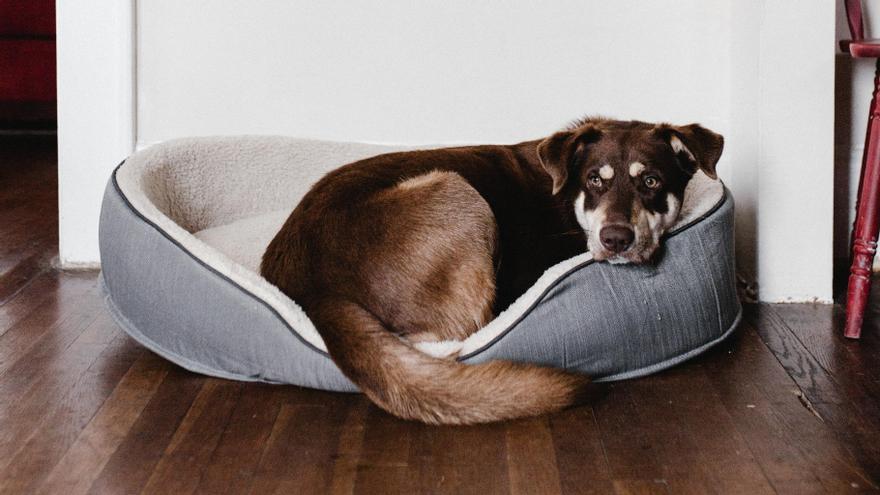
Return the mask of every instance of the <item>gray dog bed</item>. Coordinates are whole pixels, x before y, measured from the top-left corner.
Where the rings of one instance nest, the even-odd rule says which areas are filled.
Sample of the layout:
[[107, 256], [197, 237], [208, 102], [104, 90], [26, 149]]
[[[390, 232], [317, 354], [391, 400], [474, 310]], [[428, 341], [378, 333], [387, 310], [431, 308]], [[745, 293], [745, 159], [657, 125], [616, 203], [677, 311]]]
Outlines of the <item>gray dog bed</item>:
[[[100, 241], [105, 299], [115, 319], [128, 334], [151, 350], [191, 371], [230, 379], [284, 383], [338, 391], [356, 391], [356, 387], [334, 365], [317, 330], [299, 306], [257, 274], [261, 254], [297, 202], [323, 174], [345, 163], [401, 148], [276, 137], [214, 137], [177, 140], [154, 146], [129, 157], [114, 173], [106, 189], [100, 221]], [[736, 296], [733, 257], [733, 203], [722, 184], [699, 173], [689, 185], [678, 226], [665, 238], [665, 254], [656, 266], [611, 265], [593, 261], [588, 252], [553, 266], [505, 312], [465, 341], [423, 345], [418, 348], [433, 355], [456, 355], [467, 364], [499, 359], [538, 363], [580, 371], [606, 381], [646, 375], [681, 362], [719, 342], [735, 328], [742, 310]]]

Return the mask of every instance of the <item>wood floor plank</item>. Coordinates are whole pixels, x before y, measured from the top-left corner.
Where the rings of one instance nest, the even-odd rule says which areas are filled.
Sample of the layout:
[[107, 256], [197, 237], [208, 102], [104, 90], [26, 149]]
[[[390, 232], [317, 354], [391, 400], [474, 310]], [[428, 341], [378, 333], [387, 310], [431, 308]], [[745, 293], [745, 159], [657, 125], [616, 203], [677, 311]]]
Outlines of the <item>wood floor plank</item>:
[[160, 385], [129, 430], [89, 489], [89, 493], [138, 493], [142, 490], [154, 468], [161, 459], [164, 452], [204, 383], [204, 379], [180, 368], [171, 367]]
[[507, 493], [511, 490], [508, 475], [507, 428], [503, 423], [477, 426], [420, 427], [415, 430], [408, 469], [412, 476], [418, 480], [418, 487], [414, 493], [431, 494], [447, 494], [476, 493], [484, 495]]
[[611, 489], [610, 478], [610, 468], [605, 453], [595, 413], [592, 407], [584, 406], [569, 409], [553, 415], [549, 418], [561, 488], [563, 493], [572, 494], [608, 493]]
[[45, 270], [34, 275], [34, 277], [13, 294], [0, 303], [0, 336], [7, 332], [12, 326], [31, 314], [51, 298], [57, 297], [56, 292], [61, 284], [62, 274], [56, 270]]
[[377, 493], [413, 494], [418, 488], [417, 467], [411, 467], [409, 463], [413, 457], [412, 450], [414, 439], [423, 425], [394, 418], [371, 404], [368, 409], [361, 455], [353, 493], [367, 495]]
[[824, 402], [841, 403], [845, 401], [841, 393], [821, 365], [809, 353], [795, 335], [788, 329], [783, 321], [769, 305], [752, 304], [745, 307], [744, 316], [761, 338], [763, 342], [772, 352], [801, 390], [809, 396], [817, 399], [821, 397]]
[[[32, 278], [50, 268], [50, 262], [57, 254], [57, 194], [53, 191], [55, 171], [51, 163], [43, 163], [36, 172], [30, 180], [21, 180], [21, 176], [0, 180], [0, 244], [0, 304], [6, 302], [31, 281]], [[27, 190], [27, 196], [20, 193]]]
[[58, 271], [52, 270], [40, 274], [25, 288], [0, 306], [0, 335], [4, 334], [15, 324], [24, 318], [31, 315], [47, 301], [57, 296], [56, 292], [61, 284], [61, 275]]
[[569, 409], [550, 416], [550, 431], [553, 437], [557, 468], [564, 493], [574, 493], [596, 480], [607, 480], [611, 478], [611, 469], [608, 464], [596, 416], [592, 406], [583, 406]]
[[739, 493], [743, 494], [756, 493], [761, 492], [737, 491], [736, 490], [728, 491], [722, 487], [712, 483], [704, 478], [702, 479], [669, 479], [664, 481], [666, 489], [670, 494], [687, 495], [698, 495], [715, 493], [722, 494], [730, 494]]
[[[0, 394], [8, 396], [21, 396], [34, 381], [47, 374], [60, 359], [68, 355], [67, 350], [101, 315], [95, 294], [91, 293], [95, 285], [91, 284], [71, 300], [65, 302], [63, 308], [58, 311], [40, 311], [22, 321], [0, 338], [0, 375], [3, 379], [0, 383]], [[0, 403], [0, 415], [4, 407]]]
[[[24, 286], [30, 283], [30, 279], [46, 269], [49, 259], [57, 253], [58, 224], [57, 219], [57, 144], [54, 137], [0, 137], [0, 304], [6, 302]], [[0, 318], [0, 335], [5, 330]]]
[[732, 350], [732, 358], [725, 360], [706, 359], [704, 363], [711, 380], [721, 396], [721, 400], [769, 481], [774, 484], [782, 481], [807, 479], [815, 482], [812, 465], [795, 446], [791, 445], [773, 411], [777, 404], [788, 402], [800, 406], [794, 393], [798, 388], [787, 376], [781, 377], [778, 372], [779, 367], [774, 358], [760, 342], [751, 327], [744, 326], [736, 339], [728, 344]]
[[386, 465], [366, 464], [358, 467], [358, 475], [354, 490], [355, 494], [373, 494], [380, 493], [388, 495], [411, 495], [417, 493], [417, 481], [414, 477], [410, 466], [394, 465]]
[[[682, 458], [696, 464], [692, 470], [684, 470], [685, 479], [680, 479], [683, 470], [678, 470], [674, 477], [666, 479], [669, 487], [676, 486], [673, 492], [686, 491], [698, 486], [703, 486], [702, 493], [737, 494], [756, 494], [773, 493], [773, 489], [723, 403], [721, 398], [700, 363], [694, 362], [682, 368], [665, 373], [661, 379], [669, 384], [664, 396], [652, 402], [661, 405], [667, 403], [666, 411], [655, 418], [659, 422], [677, 423], [677, 434], [687, 438], [687, 446], [693, 451], [681, 457], [673, 453], [667, 462], [679, 462]], [[654, 393], [649, 381], [645, 394]]]
[[667, 488], [666, 484], [662, 482], [650, 480], [630, 479], [617, 479], [613, 481], [613, 487], [615, 495], [664, 495], [670, 493]]
[[652, 450], [656, 447], [650, 437], [653, 424], [638, 421], [638, 411], [637, 398], [630, 383], [615, 383], [607, 386], [607, 394], [595, 405], [594, 409], [611, 479], [654, 479], [663, 477], [662, 466]]
[[[69, 346], [60, 345], [58, 349], [52, 349], [52, 343], [46, 342], [44, 346], [51, 351], [46, 354], [40, 352], [22, 363], [27, 367], [14, 367], [12, 372], [21, 374], [27, 387], [15, 391], [7, 397], [15, 397], [15, 400], [0, 402], [0, 423], [11, 426], [0, 430], [0, 469], [6, 469], [18, 449], [39, 429], [42, 422], [48, 420], [59, 421], [69, 413], [79, 421], [87, 421], [78, 414], [88, 413], [88, 408], [80, 411], [79, 404], [65, 404], [65, 399], [72, 393], [92, 396], [92, 400], [98, 400], [103, 390], [91, 388], [101, 382], [101, 376], [88, 375], [88, 370], [105, 352], [110, 342], [119, 334], [117, 329], [106, 321], [97, 317], [93, 323], [78, 331], [72, 331], [70, 337], [76, 337]], [[61, 424], [60, 430], [70, 435], [69, 425]], [[15, 379], [9, 378], [3, 383], [15, 383]], [[74, 412], [65, 411], [70, 406], [74, 406]], [[118, 356], [108, 356], [107, 359], [118, 359]], [[85, 376], [86, 384], [82, 383]]]
[[[844, 313], [840, 307], [835, 305], [803, 304], [783, 304], [778, 305], [761, 305], [751, 311], [771, 311], [779, 317], [785, 325], [793, 331], [795, 336], [824, 370], [832, 376], [840, 375], [841, 379], [848, 376], [854, 359], [853, 351], [860, 352], [866, 350], [862, 342], [855, 342], [843, 337]], [[867, 335], [865, 341], [872, 345], [874, 340], [871, 335]]]
[[27, 191], [27, 196], [18, 193], [17, 197], [10, 197], [8, 192], [9, 182], [0, 184], [5, 187], [0, 188], [0, 301], [5, 301], [23, 283], [27, 282], [26, 273], [35, 274], [43, 268], [39, 265], [57, 253], [57, 204], [54, 192], [44, 184], [21, 183], [19, 191]]
[[[65, 274], [55, 278], [58, 285], [46, 287], [49, 294], [47, 298], [35, 297], [31, 298], [25, 297], [20, 306], [14, 304], [15, 300], [11, 301], [0, 308], [9, 307], [8, 319], [4, 318], [6, 325], [0, 327], [0, 374], [6, 371], [32, 347], [39, 340], [55, 330], [56, 326], [65, 320], [79, 316], [89, 319], [97, 315], [96, 281], [93, 274], [72, 276]], [[84, 301], [91, 303], [86, 307], [82, 308]]]
[[[64, 366], [63, 361], [72, 357], [66, 350], [97, 319], [103, 308], [97, 295], [94, 277], [89, 277], [83, 285], [77, 284], [69, 298], [62, 299], [60, 306], [53, 305], [60, 300], [49, 302], [49, 307], [43, 308], [21, 321], [0, 337], [0, 396], [10, 396], [19, 397], [25, 394], [27, 389], [43, 377]], [[0, 402], [0, 422], [5, 416], [7, 408]]]
[[194, 492], [197, 487], [223, 431], [230, 418], [235, 402], [243, 385], [228, 380], [208, 379], [204, 385], [149, 478], [141, 494], [189, 494]]
[[[802, 360], [814, 359], [830, 377], [831, 391], [820, 389], [808, 397], [816, 411], [835, 429], [871, 477], [875, 485], [880, 483], [880, 442], [877, 437], [880, 426], [880, 370], [874, 363], [880, 362], [880, 332], [872, 334], [871, 329], [877, 324], [872, 314], [868, 315], [864, 337], [859, 342], [846, 339], [841, 335], [845, 317], [842, 308], [819, 305], [776, 305], [762, 308], [765, 313], [771, 311], [783, 320], [785, 326], [780, 330], [794, 335], [803, 346], [800, 351], [809, 355]], [[837, 401], [829, 400], [829, 396], [842, 396], [843, 400]], [[880, 291], [873, 291], [872, 297], [877, 299]]]
[[720, 398], [698, 363], [690, 363], [682, 367], [633, 383], [638, 408], [636, 421], [654, 425], [647, 437], [652, 445], [651, 454], [656, 457], [661, 473], [652, 480], [669, 485], [673, 480], [682, 487], [703, 486], [702, 493], [772, 493], [773, 489], [739, 433], [726, 409], [720, 406]]
[[563, 493], [556, 464], [556, 455], [548, 417], [512, 421], [507, 424], [507, 460], [510, 482], [510, 494], [525, 494], [540, 493], [549, 495]]
[[565, 483], [562, 487], [562, 493], [566, 495], [603, 495], [613, 493], [615, 492], [614, 484], [614, 480], [590, 479], [587, 484], [577, 485], [573, 483]]
[[351, 405], [347, 416], [342, 426], [337, 451], [337, 456], [333, 466], [330, 488], [328, 492], [333, 495], [350, 495], [354, 493], [354, 488], [357, 475], [357, 470], [362, 452], [366, 420], [370, 402], [365, 397], [350, 397]]
[[729, 343], [734, 358], [727, 360], [705, 359], [704, 364], [724, 403], [768, 479], [777, 490], [784, 484], [800, 483], [806, 486], [817, 483], [834, 484], [841, 482], [866, 483], [866, 477], [859, 467], [852, 464], [830, 429], [799, 401], [797, 384], [785, 373], [785, 369], [772, 362], [775, 358], [763, 344], [752, 327], [746, 324], [736, 340]]
[[42, 274], [52, 270], [51, 262], [57, 254], [55, 247], [56, 243], [54, 240], [41, 240], [34, 243], [20, 255], [20, 260], [12, 267], [0, 276], [0, 305], [5, 304]]
[[[768, 349], [774, 353], [788, 374], [804, 394], [803, 401], [837, 432], [836, 438], [846, 443], [830, 454], [846, 465], [860, 465], [852, 467], [865, 479], [862, 484], [877, 487], [880, 467], [880, 445], [877, 441], [877, 433], [880, 428], [880, 409], [877, 402], [861, 385], [865, 382], [856, 376], [842, 381], [832, 376], [803, 343], [801, 335], [809, 336], [810, 328], [800, 327], [797, 332], [790, 327], [778, 313], [786, 308], [762, 305], [753, 307], [747, 316]], [[823, 481], [835, 484], [845, 484], [848, 480], [833, 476]]]
[[241, 391], [229, 421], [223, 432], [195, 491], [201, 494], [210, 495], [218, 493], [243, 494], [248, 491], [276, 421], [281, 405], [278, 392], [280, 387], [256, 384], [246, 384]]
[[[636, 404], [636, 416], [630, 420], [648, 426], [645, 430], [645, 439], [650, 443], [652, 455], [656, 458], [659, 471], [654, 479], [663, 484], [670, 479], [686, 479], [690, 477], [698, 479], [710, 479], [711, 473], [707, 471], [701, 451], [702, 446], [689, 434], [690, 422], [683, 421], [675, 409], [683, 399], [691, 403], [712, 400], [712, 389], [688, 389], [683, 387], [689, 376], [700, 372], [699, 368], [694, 366], [688, 367], [671, 370], [644, 380], [633, 381], [630, 385]], [[688, 394], [697, 394], [699, 398], [691, 399]]]
[[14, 455], [7, 467], [0, 475], [0, 493], [32, 493], [37, 485], [42, 481], [70, 447], [110, 394], [115, 386], [143, 350], [133, 346], [130, 340], [120, 336], [117, 343], [109, 345], [93, 364], [84, 372], [70, 390], [55, 402], [47, 406], [45, 415]]
[[141, 353], [141, 355], [119, 382], [112, 393], [78, 436], [73, 444], [51, 471], [44, 482], [37, 488], [37, 493], [45, 495], [63, 493], [67, 495], [80, 495], [87, 492], [110, 458], [122, 442], [148, 402], [152, 398], [168, 371], [169, 365], [152, 354]]
[[[347, 414], [347, 409], [334, 401], [325, 406], [291, 403], [282, 405], [251, 485], [249, 492], [254, 494], [271, 493], [326, 493], [331, 485], [331, 481], [335, 452]], [[314, 433], [321, 432], [319, 436]]]

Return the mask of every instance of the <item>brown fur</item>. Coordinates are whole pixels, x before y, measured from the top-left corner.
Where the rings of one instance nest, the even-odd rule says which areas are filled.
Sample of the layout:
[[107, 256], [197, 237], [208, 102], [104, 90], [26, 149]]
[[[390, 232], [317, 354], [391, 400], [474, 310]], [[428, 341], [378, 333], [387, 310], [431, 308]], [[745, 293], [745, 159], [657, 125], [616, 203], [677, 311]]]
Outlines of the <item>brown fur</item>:
[[341, 370], [377, 404], [397, 416], [432, 423], [467, 424], [542, 414], [571, 405], [591, 391], [588, 377], [559, 370], [499, 361], [471, 366], [452, 360], [433, 358], [411, 347], [410, 342], [467, 338], [532, 285], [547, 267], [587, 249], [585, 235], [574, 216], [572, 206], [575, 193], [583, 188], [583, 175], [571, 158], [582, 146], [582, 137], [556, 135], [544, 141], [531, 141], [509, 146], [478, 146], [387, 154], [346, 165], [328, 174], [311, 189], [270, 244], [263, 258], [261, 274], [302, 306], [326, 342], [329, 353]]

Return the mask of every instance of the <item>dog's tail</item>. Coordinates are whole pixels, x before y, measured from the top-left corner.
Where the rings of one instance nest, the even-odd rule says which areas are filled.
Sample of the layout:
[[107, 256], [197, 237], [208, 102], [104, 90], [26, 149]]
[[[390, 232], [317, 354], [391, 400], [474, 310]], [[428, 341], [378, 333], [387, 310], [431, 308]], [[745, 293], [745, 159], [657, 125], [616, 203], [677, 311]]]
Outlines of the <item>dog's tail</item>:
[[593, 388], [588, 377], [551, 368], [500, 361], [474, 365], [466, 365], [456, 361], [432, 357], [417, 350], [392, 333], [371, 313], [356, 303], [344, 300], [326, 301], [309, 313], [323, 336], [331, 356], [344, 373], [377, 405], [396, 416], [432, 424], [475, 424], [538, 415], [562, 409], [588, 399]]

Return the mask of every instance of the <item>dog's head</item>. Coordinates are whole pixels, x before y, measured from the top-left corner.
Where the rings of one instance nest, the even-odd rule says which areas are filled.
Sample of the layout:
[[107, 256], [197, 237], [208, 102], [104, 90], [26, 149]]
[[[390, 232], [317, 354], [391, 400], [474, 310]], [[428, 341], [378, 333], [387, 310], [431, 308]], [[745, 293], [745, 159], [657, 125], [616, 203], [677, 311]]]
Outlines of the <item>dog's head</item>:
[[553, 194], [562, 196], [573, 204], [575, 217], [586, 233], [588, 249], [597, 260], [641, 263], [651, 260], [658, 248], [661, 236], [676, 222], [682, 205], [685, 188], [698, 169], [713, 179], [717, 177], [715, 167], [723, 148], [723, 137], [696, 124], [681, 126], [595, 119], [587, 119], [551, 136], [540, 143], [537, 150], [542, 165], [552, 179]]

